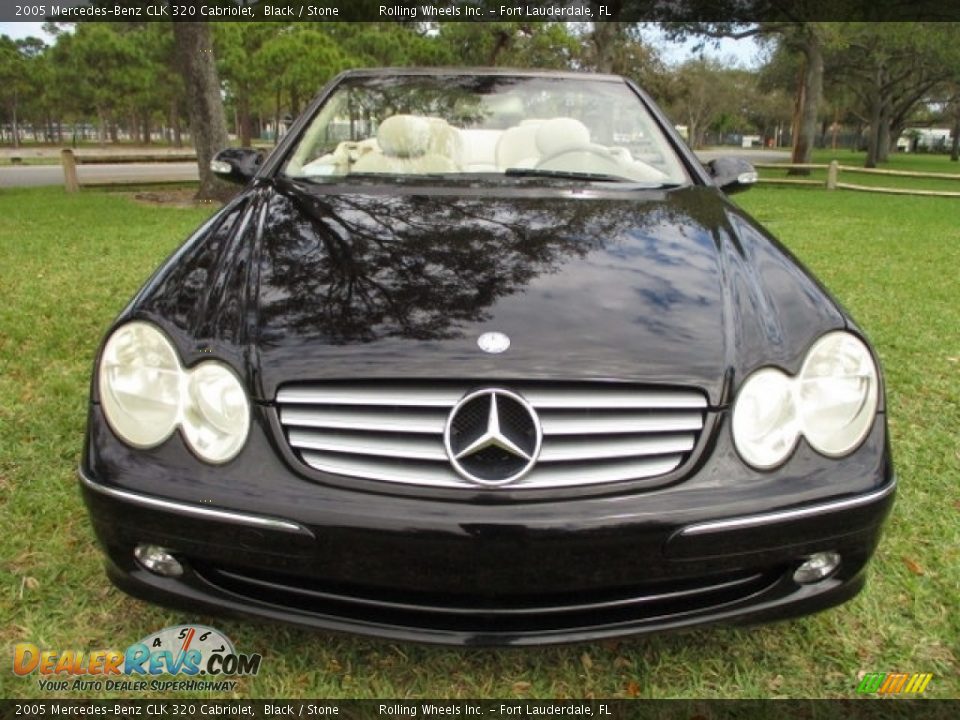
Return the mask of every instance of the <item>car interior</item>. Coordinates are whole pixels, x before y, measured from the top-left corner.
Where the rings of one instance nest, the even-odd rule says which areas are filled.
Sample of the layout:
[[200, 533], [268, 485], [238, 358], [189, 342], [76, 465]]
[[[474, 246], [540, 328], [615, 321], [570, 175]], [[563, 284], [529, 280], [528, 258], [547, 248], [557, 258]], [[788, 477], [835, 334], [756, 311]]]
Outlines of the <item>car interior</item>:
[[664, 162], [662, 155], [654, 150], [635, 157], [627, 147], [592, 143], [590, 132], [584, 123], [572, 117], [529, 118], [505, 129], [459, 128], [438, 117], [396, 113], [381, 121], [374, 137], [339, 142], [336, 149], [303, 165], [300, 172], [302, 176], [341, 176], [353, 173], [418, 174], [451, 173], [502, 173], [509, 169], [525, 169], [616, 176], [630, 181], [659, 183], [668, 182], [669, 176], [654, 165]]

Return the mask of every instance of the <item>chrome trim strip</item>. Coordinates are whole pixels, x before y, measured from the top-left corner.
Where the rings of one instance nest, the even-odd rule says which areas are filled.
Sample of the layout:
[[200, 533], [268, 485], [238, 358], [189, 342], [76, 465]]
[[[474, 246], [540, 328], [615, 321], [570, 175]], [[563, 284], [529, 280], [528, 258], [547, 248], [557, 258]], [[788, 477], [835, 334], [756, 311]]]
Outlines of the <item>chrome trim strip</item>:
[[300, 450], [312, 450], [331, 453], [381, 456], [392, 461], [396, 459], [408, 459], [447, 462], [448, 458], [440, 438], [419, 435], [415, 437], [367, 433], [347, 434], [314, 429], [305, 429], [292, 425], [288, 432], [288, 442], [294, 448]]
[[545, 410], [539, 413], [544, 436], [561, 435], [586, 435], [696, 431], [701, 431], [704, 424], [703, 412], [697, 410], [664, 412], [653, 415], [637, 415], [626, 412], [616, 411], [601, 415], [596, 414], [587, 416], [563, 411]]
[[885, 498], [895, 490], [897, 483], [895, 478], [891, 483], [879, 490], [851, 498], [795, 509], [696, 524], [687, 526], [680, 531], [679, 536], [691, 536], [747, 528], [788, 521], [844, 510], [869, 504]]
[[395, 412], [368, 407], [362, 410], [342, 411], [331, 408], [316, 409], [291, 406], [280, 407], [280, 421], [285, 426], [292, 426], [375, 432], [414, 433], [442, 435], [447, 416], [446, 412], [430, 412], [426, 414], [414, 412]]
[[[408, 461], [400, 463], [389, 458], [361, 455], [346, 455], [302, 449], [300, 453], [304, 462], [314, 469], [331, 474], [415, 485], [478, 490], [479, 486], [467, 485], [448, 463], [440, 464], [427, 461]], [[605, 462], [552, 465], [545, 463], [537, 466], [527, 476], [508, 487], [518, 490], [546, 489], [615, 482], [661, 475], [676, 469], [682, 461], [682, 454], [641, 457]]]
[[695, 446], [695, 435], [691, 433], [664, 435], [617, 435], [610, 437], [601, 437], [555, 436], [554, 441], [544, 446], [539, 457], [539, 463], [554, 462], [587, 462], [598, 460], [639, 457], [690, 452]]
[[[275, 401], [281, 405], [290, 404], [367, 406], [426, 407], [451, 409], [464, 395], [471, 385], [464, 383], [462, 387], [434, 387], [428, 383], [398, 384], [371, 383], [367, 384], [334, 385], [312, 384], [286, 386], [279, 389]], [[513, 388], [538, 410], [545, 409], [706, 409], [708, 400], [701, 392], [689, 390], [648, 390], [605, 386], [598, 383], [587, 391], [583, 388], [555, 388], [508, 382], [500, 384]], [[492, 381], [491, 386], [495, 388], [499, 384]]]
[[312, 532], [300, 524], [286, 520], [198, 506], [159, 498], [109, 487], [96, 482], [84, 474], [79, 468], [77, 474], [82, 483], [90, 490], [113, 498], [130, 502], [138, 505], [205, 519], [210, 519], [299, 534], [314, 537]]

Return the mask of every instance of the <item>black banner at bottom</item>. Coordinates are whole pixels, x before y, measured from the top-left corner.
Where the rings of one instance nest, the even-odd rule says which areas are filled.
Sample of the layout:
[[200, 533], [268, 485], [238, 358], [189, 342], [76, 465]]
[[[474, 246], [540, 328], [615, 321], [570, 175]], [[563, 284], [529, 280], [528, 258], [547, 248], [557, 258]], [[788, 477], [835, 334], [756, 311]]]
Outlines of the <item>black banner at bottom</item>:
[[890, 698], [854, 700], [484, 700], [195, 700], [70, 700], [0, 701], [0, 720], [22, 718], [31, 720], [103, 718], [107, 720], [126, 720], [130, 718], [246, 718], [261, 719], [294, 718], [366, 720], [481, 720], [555, 720], [559, 718], [589, 718], [593, 720], [757, 720], [832, 720], [836, 719], [951, 720], [960, 717], [960, 700], [903, 700]]

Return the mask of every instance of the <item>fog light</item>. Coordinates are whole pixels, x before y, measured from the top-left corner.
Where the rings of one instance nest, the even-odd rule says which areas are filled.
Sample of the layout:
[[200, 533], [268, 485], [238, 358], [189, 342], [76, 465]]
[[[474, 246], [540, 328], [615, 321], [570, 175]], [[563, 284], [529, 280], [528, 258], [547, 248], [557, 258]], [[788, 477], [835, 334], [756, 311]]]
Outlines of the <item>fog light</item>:
[[135, 547], [134, 556], [143, 567], [154, 574], [170, 577], [177, 577], [183, 575], [183, 565], [173, 556], [169, 550], [160, 546], [149, 544], [140, 544]]
[[812, 555], [802, 564], [798, 567], [793, 576], [794, 581], [800, 584], [809, 584], [818, 582], [828, 577], [838, 568], [841, 558], [837, 552], [820, 552]]

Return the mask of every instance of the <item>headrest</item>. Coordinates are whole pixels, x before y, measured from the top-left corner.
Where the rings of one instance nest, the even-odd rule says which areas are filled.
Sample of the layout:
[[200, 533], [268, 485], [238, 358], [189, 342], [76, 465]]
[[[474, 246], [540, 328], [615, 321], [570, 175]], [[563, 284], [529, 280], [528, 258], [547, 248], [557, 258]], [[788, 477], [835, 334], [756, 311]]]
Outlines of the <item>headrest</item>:
[[377, 138], [381, 149], [386, 155], [403, 158], [418, 157], [427, 153], [431, 138], [431, 128], [428, 120], [422, 117], [410, 115], [394, 115], [383, 120], [378, 129]]
[[566, 150], [581, 148], [590, 143], [590, 133], [586, 126], [578, 120], [571, 118], [554, 118], [542, 122], [537, 129], [536, 138], [536, 144], [541, 156], [548, 157]]
[[427, 152], [442, 155], [459, 164], [464, 152], [460, 131], [441, 118], [429, 117], [428, 120], [431, 136]]

